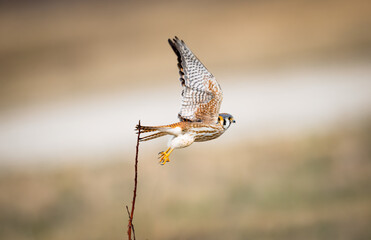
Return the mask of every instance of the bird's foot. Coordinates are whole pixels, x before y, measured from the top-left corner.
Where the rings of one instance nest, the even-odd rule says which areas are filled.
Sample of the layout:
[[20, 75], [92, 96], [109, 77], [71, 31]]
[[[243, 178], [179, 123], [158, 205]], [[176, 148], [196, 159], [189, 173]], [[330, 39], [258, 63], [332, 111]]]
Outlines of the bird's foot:
[[160, 152], [159, 155], [160, 155], [159, 158], [160, 159], [159, 163], [162, 165], [163, 165], [167, 162], [170, 162], [169, 158], [169, 154], [168, 154], [165, 152]]
[[163, 151], [159, 153], [159, 159], [160, 159], [159, 163], [162, 165], [163, 165], [167, 162], [170, 162], [169, 157], [171, 153], [174, 150], [169, 148], [165, 151]]

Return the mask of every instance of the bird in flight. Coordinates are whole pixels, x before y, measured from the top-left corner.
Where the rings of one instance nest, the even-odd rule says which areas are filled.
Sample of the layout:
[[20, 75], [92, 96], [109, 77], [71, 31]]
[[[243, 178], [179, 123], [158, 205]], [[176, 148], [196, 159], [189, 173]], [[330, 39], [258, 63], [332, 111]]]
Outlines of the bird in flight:
[[169, 158], [174, 149], [187, 147], [194, 142], [201, 142], [214, 139], [222, 135], [235, 121], [232, 115], [225, 113], [219, 113], [220, 106], [222, 101], [222, 90], [215, 78], [192, 52], [183, 41], [176, 37], [168, 40], [171, 47], [177, 56], [180, 79], [182, 87], [182, 104], [181, 109], [178, 115], [180, 122], [167, 125], [157, 126], [136, 126], [136, 130], [141, 133], [152, 133], [139, 139], [142, 141], [146, 141], [167, 135], [171, 135], [168, 145], [168, 149], [159, 153], [159, 158], [162, 165], [170, 161]]

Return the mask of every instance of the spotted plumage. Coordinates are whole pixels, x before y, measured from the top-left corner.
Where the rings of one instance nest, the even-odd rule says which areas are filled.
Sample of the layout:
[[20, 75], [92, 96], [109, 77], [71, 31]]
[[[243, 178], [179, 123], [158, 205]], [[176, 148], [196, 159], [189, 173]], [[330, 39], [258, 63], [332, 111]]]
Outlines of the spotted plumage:
[[224, 113], [219, 114], [219, 111], [223, 96], [220, 86], [214, 77], [191, 51], [184, 42], [176, 38], [167, 40], [178, 58], [178, 64], [180, 79], [182, 86], [182, 104], [181, 109], [178, 115], [180, 122], [172, 124], [160, 126], [141, 126], [136, 129], [142, 133], [151, 133], [151, 134], [141, 138], [140, 141], [146, 141], [167, 135], [173, 136], [169, 141], [167, 150], [159, 153], [160, 163], [164, 164], [169, 161], [169, 156], [174, 149], [187, 147], [194, 142], [199, 142], [211, 140], [216, 138], [223, 134], [235, 120], [233, 119], [232, 115]]

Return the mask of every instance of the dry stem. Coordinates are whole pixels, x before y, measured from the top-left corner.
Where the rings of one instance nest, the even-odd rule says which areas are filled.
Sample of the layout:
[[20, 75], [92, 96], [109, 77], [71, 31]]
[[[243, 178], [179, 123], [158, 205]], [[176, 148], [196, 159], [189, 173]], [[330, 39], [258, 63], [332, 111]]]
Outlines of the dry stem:
[[134, 230], [133, 221], [135, 205], [137, 188], [137, 176], [138, 162], [139, 144], [141, 129], [140, 120], [137, 126], [138, 133], [137, 138], [136, 152], [135, 161], [135, 168], [134, 187], [133, 194], [132, 205], [131, 210], [129, 215], [129, 208], [126, 206], [129, 216], [128, 231], [127, 230], [128, 238], [130, 240], [131, 240], [131, 234], [133, 231], [134, 240], [135, 240], [135, 234]]

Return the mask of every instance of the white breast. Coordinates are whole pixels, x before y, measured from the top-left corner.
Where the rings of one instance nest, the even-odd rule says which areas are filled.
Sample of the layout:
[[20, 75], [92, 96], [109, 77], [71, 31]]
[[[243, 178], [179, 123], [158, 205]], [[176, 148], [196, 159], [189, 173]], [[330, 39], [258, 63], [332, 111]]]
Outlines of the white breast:
[[195, 138], [192, 135], [188, 134], [183, 134], [185, 135], [180, 135], [176, 137], [174, 137], [169, 140], [168, 146], [172, 148], [182, 148], [186, 147], [190, 145], [194, 142]]

